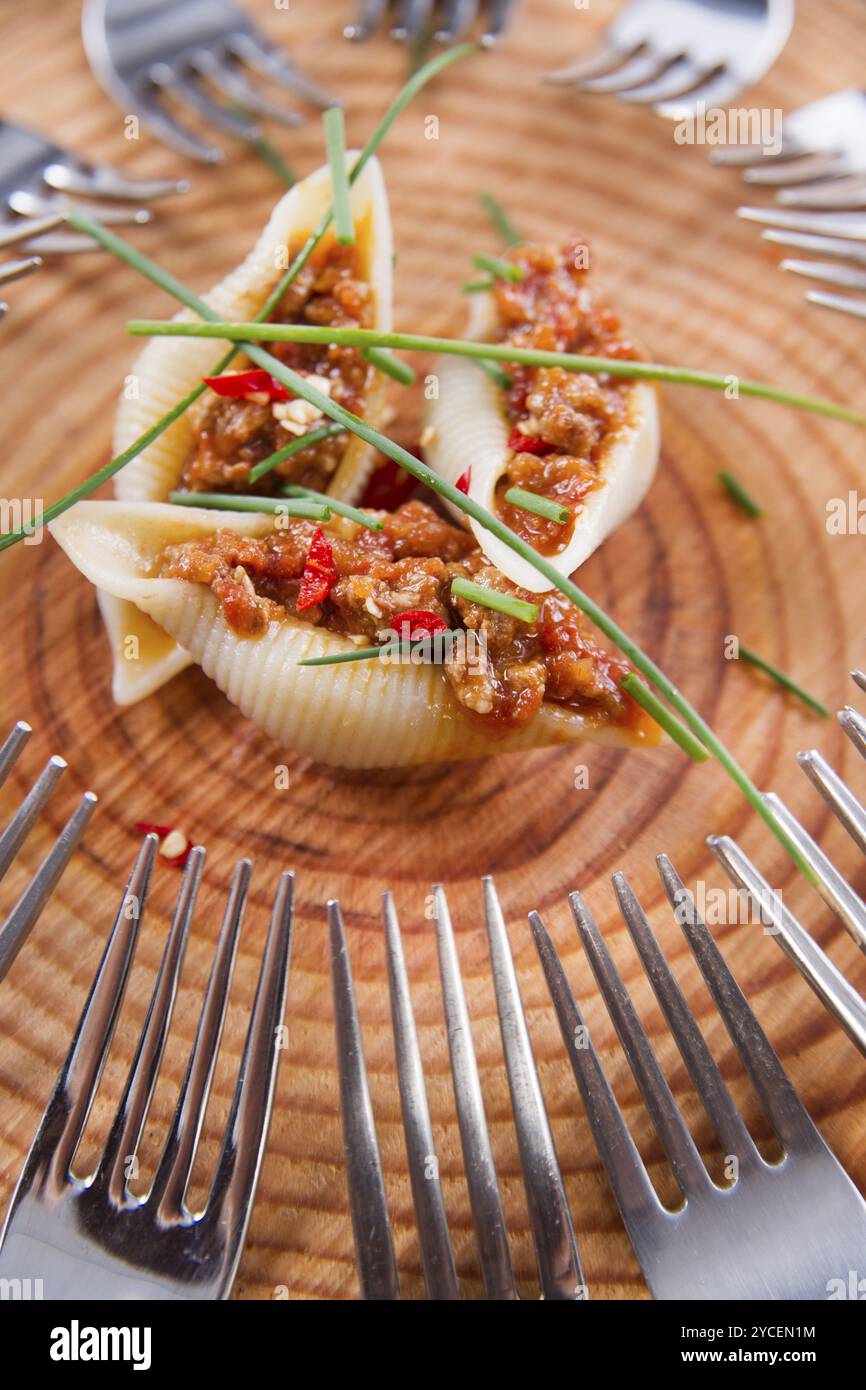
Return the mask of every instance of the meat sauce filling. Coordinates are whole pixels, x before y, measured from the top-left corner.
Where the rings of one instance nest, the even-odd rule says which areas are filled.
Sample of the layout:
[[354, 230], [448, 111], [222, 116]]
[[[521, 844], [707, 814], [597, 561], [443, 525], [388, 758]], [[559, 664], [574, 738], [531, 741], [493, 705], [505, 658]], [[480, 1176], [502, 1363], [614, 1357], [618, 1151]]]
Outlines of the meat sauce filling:
[[[229, 623], [236, 632], [252, 638], [266, 631], [271, 621], [292, 615], [368, 646], [392, 638], [401, 614], [421, 610], [435, 614], [453, 631], [463, 628], [478, 635], [481, 662], [464, 642], [451, 644], [443, 664], [444, 675], [464, 711], [494, 734], [525, 725], [537, 714], [544, 700], [556, 702], [598, 721], [626, 725], [654, 742], [655, 726], [618, 683], [631, 668], [604, 651], [587, 635], [580, 611], [557, 593], [540, 598], [517, 587], [488, 562], [470, 536], [450, 525], [427, 505], [414, 499], [390, 513], [380, 513], [384, 528], [378, 533], [339, 517], [328, 524], [325, 535], [332, 553], [335, 579], [325, 600], [298, 612], [298, 596], [316, 525], [293, 517], [265, 538], [247, 538], [228, 530], [165, 548], [157, 575], [210, 586]], [[451, 594], [451, 583], [458, 575], [528, 601], [538, 601], [539, 618], [530, 624]]]
[[[318, 490], [326, 489], [346, 449], [349, 437], [346, 433], [333, 435], [297, 452], [264, 476], [257, 485], [249, 485], [249, 473], [257, 463], [328, 421], [305, 401], [272, 402], [257, 392], [242, 398], [225, 398], [208, 392], [194, 418], [195, 444], [184, 463], [179, 486], [192, 491], [245, 492], [275, 495], [286, 480]], [[312, 257], [288, 288], [268, 320], [275, 323], [347, 327], [371, 327], [373, 320], [373, 290], [362, 274], [358, 245], [342, 246], [335, 243]], [[324, 344], [269, 343], [272, 355], [309, 379], [331, 399], [363, 417], [365, 399], [373, 371], [357, 349]]]
[[[512, 426], [510, 462], [496, 490], [497, 512], [503, 521], [544, 555], [558, 554], [570, 542], [575, 520], [587, 496], [600, 480], [604, 452], [627, 417], [629, 384], [614, 377], [568, 372], [561, 368], [533, 368], [515, 364], [507, 368], [513, 384], [506, 396], [506, 411]], [[625, 337], [619, 318], [603, 304], [588, 282], [585, 246], [574, 238], [563, 246], [526, 245], [515, 248], [507, 257], [524, 272], [521, 282], [497, 281], [494, 291], [501, 328], [499, 341], [526, 348], [628, 359], [638, 358], [636, 347]], [[505, 492], [515, 485], [565, 505], [571, 514], [566, 523], [551, 521], [505, 502]]]

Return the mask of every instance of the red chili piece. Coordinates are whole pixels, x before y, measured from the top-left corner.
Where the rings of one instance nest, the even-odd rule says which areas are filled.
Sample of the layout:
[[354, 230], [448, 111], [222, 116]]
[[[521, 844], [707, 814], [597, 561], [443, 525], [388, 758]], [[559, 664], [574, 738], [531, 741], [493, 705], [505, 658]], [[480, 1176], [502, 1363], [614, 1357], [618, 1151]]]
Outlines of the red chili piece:
[[409, 497], [417, 486], [417, 480], [391, 460], [387, 461], [373, 471], [362, 496], [357, 505], [364, 509], [391, 511], [397, 510]]
[[254, 369], [243, 372], [228, 373], [221, 376], [204, 378], [205, 383], [220, 396], [231, 398], [243, 398], [254, 393], [266, 393], [271, 401], [284, 401], [291, 398], [292, 394], [284, 385], [277, 381], [267, 372], [261, 369]]
[[141, 821], [135, 823], [133, 828], [139, 833], [144, 835], [151, 834], [156, 834], [160, 840], [164, 840], [174, 827], [142, 821]]
[[455, 485], [456, 489], [462, 493], [468, 495], [471, 484], [471, 464], [458, 479]]
[[400, 614], [391, 620], [391, 628], [404, 640], [416, 640], [434, 636], [447, 630], [447, 623], [438, 615], [428, 610], [411, 610]]
[[299, 612], [322, 603], [336, 582], [338, 577], [331, 547], [320, 528], [316, 528], [309, 550], [302, 577], [296, 608]]
[[537, 456], [545, 454], [551, 451], [553, 446], [541, 438], [527, 435], [515, 428], [510, 435], [508, 442], [508, 448], [514, 451], [532, 454]]

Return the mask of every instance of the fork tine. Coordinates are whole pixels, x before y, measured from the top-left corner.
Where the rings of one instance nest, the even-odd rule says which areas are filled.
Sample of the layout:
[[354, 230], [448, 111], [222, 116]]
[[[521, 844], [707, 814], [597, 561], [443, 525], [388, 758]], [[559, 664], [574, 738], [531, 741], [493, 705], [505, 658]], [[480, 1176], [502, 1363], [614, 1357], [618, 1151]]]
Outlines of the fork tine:
[[[47, 217], [30, 219], [18, 218], [13, 222], [3, 224], [0, 228], [0, 249], [26, 241], [62, 226], [66, 221], [66, 214], [61, 212]], [[88, 238], [89, 245], [94, 245]], [[75, 238], [83, 241], [83, 238]]]
[[339, 99], [331, 95], [315, 81], [287, 60], [279, 51], [263, 41], [259, 35], [248, 32], [233, 34], [226, 43], [230, 51], [254, 68], [291, 92], [299, 95], [320, 108], [342, 105]]
[[133, 179], [107, 165], [101, 165], [91, 168], [80, 168], [64, 163], [54, 163], [47, 166], [42, 172], [43, 181], [51, 188], [59, 192], [75, 195], [133, 201], [145, 203], [188, 192], [190, 184], [188, 179]]
[[478, 0], [442, 0], [443, 20], [436, 32], [435, 37], [438, 42], [447, 43], [455, 42], [465, 34], [476, 18], [478, 6]]
[[775, 794], [766, 794], [763, 799], [794, 842], [803, 858], [813, 871], [817, 880], [814, 886], [848, 932], [862, 949], [866, 951], [866, 905], [784, 803]]
[[352, 975], [340, 906], [335, 899], [327, 903], [337, 1050], [349, 1198], [362, 1298], [369, 1300], [393, 1300], [399, 1298], [399, 1277], [369, 1090]]
[[246, 1206], [246, 1218], [233, 1226], [239, 1261], [268, 1134], [281, 1049], [278, 1033], [284, 1020], [293, 929], [294, 875], [290, 871], [281, 875], [276, 894], [242, 1060], [235, 1089], [224, 1142], [218, 1163], [208, 1206], [214, 1220], [220, 1221], [228, 1207], [234, 1207], [235, 1214]]
[[63, 758], [53, 755], [34, 785], [24, 799], [14, 817], [0, 837], [0, 880], [4, 877], [10, 865], [26, 839], [43, 808], [66, 769], [67, 763]]
[[866, 673], [856, 670], [851, 672], [852, 678], [862, 691], [866, 691]]
[[600, 46], [584, 57], [574, 61], [562, 68], [551, 70], [540, 75], [543, 81], [555, 85], [577, 85], [584, 81], [603, 75], [633, 57], [639, 48], [623, 49], [606, 38]]
[[[758, 1158], [757, 1150], [681, 991], [663, 955], [645, 914], [624, 875], [618, 872], [612, 878], [621, 911], [648, 978], [694, 1084], [726, 1154], [751, 1162]], [[681, 909], [675, 905], [675, 915]]]
[[808, 291], [805, 296], [808, 302], [857, 317], [866, 318], [866, 300], [828, 293], [823, 291]]
[[647, 46], [643, 46], [613, 73], [594, 78], [586, 78], [576, 84], [584, 91], [596, 94], [618, 94], [629, 88], [660, 77], [669, 67], [672, 60], [660, 54]]
[[[657, 861], [661, 878], [676, 916], [733, 1043], [779, 1138], [786, 1147], [796, 1140], [798, 1144], [815, 1141], [817, 1133], [757, 1019], [705, 925], [696, 912], [692, 898], [667, 856], [659, 855]], [[765, 911], [764, 899], [755, 899], [761, 911]], [[774, 895], [767, 884], [771, 902]]]
[[744, 181], [753, 185], [770, 186], [796, 186], [834, 177], [849, 172], [849, 166], [845, 157], [824, 152], [805, 155], [783, 163], [769, 163], [766, 168], [762, 165], [746, 169], [743, 175]]
[[866, 183], [861, 173], [858, 177], [836, 178], [821, 181], [812, 186], [801, 188], [782, 188], [776, 195], [778, 202], [785, 206], [799, 206], [804, 208], [851, 210], [866, 207]]
[[232, 877], [227, 904], [213, 959], [206, 992], [187, 1069], [178, 1099], [170, 1133], [157, 1170], [148, 1200], [155, 1203], [162, 1219], [175, 1220], [184, 1215], [184, 1200], [207, 1104], [225, 1016], [239, 933], [244, 911], [251, 873], [251, 861], [244, 859], [237, 864]]
[[292, 127], [302, 124], [304, 119], [301, 113], [284, 107], [270, 100], [257, 89], [240, 68], [229, 60], [222, 61], [209, 50], [202, 50], [195, 55], [194, 63], [197, 71], [233, 102], [245, 110]]
[[850, 790], [842, 779], [816, 749], [798, 753], [798, 763], [863, 853], [866, 854], [866, 809]]
[[539, 915], [534, 911], [529, 918], [532, 933], [557, 1016], [565, 1045], [602, 1162], [624, 1219], [649, 1211], [662, 1218], [667, 1214], [657, 1195], [610, 1086], [574, 996], [555, 947]]
[[847, 707], [839, 713], [839, 721], [847, 735], [862, 756], [866, 759], [866, 719], [851, 707]]
[[701, 82], [681, 98], [661, 102], [655, 106], [656, 113], [667, 119], [678, 120], [687, 119], [696, 115], [699, 107], [705, 109], [728, 106], [735, 102], [742, 89], [742, 81], [738, 75], [723, 68], [711, 70]]
[[200, 883], [205, 855], [204, 849], [198, 845], [191, 852], [185, 870], [174, 914], [144, 1024], [122, 1098], [94, 1177], [94, 1184], [106, 1185], [114, 1202], [120, 1206], [127, 1195], [127, 1161], [136, 1154], [157, 1078], [173, 1011], [191, 920]]
[[29, 257], [15, 260], [0, 266], [0, 284], [7, 284], [22, 278], [30, 274], [41, 267], [43, 263], [41, 257], [36, 256]]
[[762, 239], [774, 244], [792, 247], [824, 255], [829, 255], [853, 261], [859, 264], [866, 264], [866, 246], [841, 238], [773, 229], [761, 232]]
[[729, 837], [710, 837], [708, 843], [728, 875], [737, 887], [747, 892], [760, 907], [770, 932], [806, 981], [857, 1047], [866, 1055], [866, 1003], [842, 975], [826, 954], [783, 903], [738, 844]]
[[528, 1033], [506, 926], [491, 877], [483, 878], [485, 916], [502, 1040], [542, 1295], [547, 1300], [573, 1300], [586, 1298], [586, 1285], [560, 1169]]
[[369, 38], [375, 31], [383, 17], [387, 8], [388, 0], [359, 0], [358, 13], [357, 19], [352, 23], [345, 26], [343, 32], [345, 37], [354, 41], [362, 42]]
[[89, 822], [97, 801], [95, 793], [87, 792], [64, 827], [53, 846], [0, 930], [0, 982], [4, 978], [37, 920], [45, 904], [63, 873]]
[[164, 103], [159, 100], [152, 87], [144, 87], [137, 91], [123, 83], [126, 94], [118, 93], [118, 99], [126, 104], [127, 109], [138, 114], [143, 124], [158, 138], [183, 155], [207, 163], [218, 163], [224, 158], [222, 150], [204, 140], [181, 123]]
[[424, 1278], [428, 1297], [437, 1300], [459, 1299], [459, 1289], [443, 1199], [416, 1029], [397, 916], [391, 893], [382, 895], [389, 988], [403, 1123]]
[[652, 104], [670, 102], [682, 99], [690, 102], [692, 89], [709, 77], [710, 73], [687, 58], [682, 57], [667, 66], [664, 72], [655, 79], [619, 94], [620, 100], [633, 104]]
[[18, 721], [0, 748], [0, 788], [4, 784], [17, 759], [31, 735], [33, 728], [25, 721]]
[[859, 241], [866, 241], [866, 218], [857, 213], [809, 213], [772, 207], [754, 207], [742, 206], [737, 209], [737, 215], [745, 220], [793, 231], [822, 234]]
[[132, 962], [158, 843], [155, 834], [144, 837], [71, 1045], [31, 1151], [35, 1159], [51, 1150], [50, 1171], [56, 1189], [67, 1182], [72, 1161], [86, 1123], [113, 1036]]
[[710, 1179], [657, 1060], [631, 1000], [595, 922], [579, 893], [574, 892], [569, 899], [576, 925], [596, 980], [630, 1066], [683, 1194], [686, 1198], [710, 1186]]
[[773, 151], [761, 144], [749, 144], [721, 146], [710, 150], [708, 157], [710, 163], [718, 166], [741, 168], [756, 164], [760, 165], [767, 161], [783, 162], [814, 153], [785, 138], [783, 130], [781, 148], [777, 151]]
[[866, 272], [847, 266], [826, 262], [793, 259], [787, 258], [780, 263], [780, 270], [791, 273], [852, 289], [866, 289]]
[[486, 1298], [490, 1301], [517, 1299], [504, 1214], [493, 1159], [469, 1017], [446, 896], [441, 885], [434, 885], [434, 901], [438, 956], [456, 1105], [467, 1182]]
[[432, 16], [434, 0], [403, 0], [398, 8], [394, 24], [391, 29], [391, 37], [401, 42], [413, 41], [425, 32]]
[[488, 11], [485, 27], [482, 37], [482, 43], [488, 46], [496, 43], [504, 34], [509, 24], [515, 0], [489, 0]]
[[151, 68], [148, 75], [161, 92], [166, 92], [191, 109], [204, 120], [211, 123], [232, 136], [252, 142], [260, 138], [261, 132], [258, 126], [229, 108], [222, 105], [211, 97], [207, 90], [192, 78], [168, 64], [158, 63]]

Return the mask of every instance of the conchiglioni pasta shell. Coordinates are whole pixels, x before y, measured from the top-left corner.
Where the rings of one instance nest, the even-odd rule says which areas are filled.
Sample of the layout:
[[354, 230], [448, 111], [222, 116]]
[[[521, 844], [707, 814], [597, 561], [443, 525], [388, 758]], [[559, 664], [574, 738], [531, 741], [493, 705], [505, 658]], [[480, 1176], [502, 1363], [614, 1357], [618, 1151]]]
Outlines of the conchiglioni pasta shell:
[[164, 547], [227, 527], [243, 535], [265, 535], [274, 527], [271, 516], [207, 511], [150, 503], [84, 502], [51, 523], [50, 531], [76, 566], [98, 588], [138, 607], [181, 645], [235, 705], [282, 746], [324, 763], [350, 768], [393, 767], [457, 759], [588, 739], [624, 746], [651, 742], [646, 734], [587, 719], [576, 712], [550, 704], [525, 728], [496, 739], [472, 724], [454, 698], [441, 670], [431, 665], [390, 665], [374, 660], [314, 668], [298, 666], [301, 660], [353, 649], [351, 641], [290, 616], [272, 622], [261, 637], [241, 637], [227, 624], [218, 601], [208, 587], [175, 579], [152, 577]]
[[[331, 171], [325, 165], [289, 190], [276, 206], [255, 247], [240, 265], [203, 297], [223, 318], [235, 321], [253, 320], [287, 268], [288, 261], [301, 247], [331, 204]], [[231, 344], [217, 339], [152, 338], [134, 364], [119, 403], [114, 439], [115, 454], [123, 452], [207, 376]], [[392, 276], [393, 244], [387, 196], [380, 163], [371, 158], [352, 188], [352, 209], [364, 273], [374, 292], [373, 327], [385, 332], [392, 328]], [[115, 658], [113, 692], [117, 704], [129, 704], [154, 691], [191, 660], [152, 631], [152, 623], [109, 594], [99, 601], [114, 652], [130, 636], [136, 637], [144, 655], [134, 673], [128, 661]], [[164, 500], [179, 483], [183, 464], [194, 443], [194, 413], [186, 412], [116, 476], [116, 496], [123, 501]], [[375, 450], [352, 434], [328, 490], [342, 500], [353, 501], [360, 496], [372, 468]], [[375, 428], [381, 424], [386, 392], [385, 379], [377, 372], [367, 394], [364, 416]], [[197, 317], [184, 308], [174, 318], [189, 321]], [[241, 354], [231, 366], [241, 370], [248, 362]], [[331, 227], [320, 244], [327, 247], [334, 237]], [[348, 167], [356, 161], [357, 151], [346, 154]]]
[[[511, 430], [505, 411], [503, 391], [472, 360], [456, 356], [441, 356], [433, 367], [438, 380], [438, 397], [425, 403], [424, 421], [431, 435], [425, 450], [426, 461], [440, 475], [453, 484], [471, 467], [469, 495], [488, 509], [495, 512], [495, 489], [512, 456], [507, 444]], [[651, 384], [639, 380], [628, 387], [628, 418], [609, 440], [599, 461], [602, 478], [586, 499], [576, 521], [570, 543], [558, 554], [547, 557], [564, 574], [572, 574], [615, 529], [637, 508], [652, 482], [658, 460], [660, 440], [657, 393]], [[469, 524], [485, 553], [512, 581], [533, 592], [545, 592], [553, 586], [537, 570], [472, 519]], [[498, 321], [494, 298], [488, 291], [474, 295], [466, 337], [477, 341], [494, 340]], [[466, 515], [452, 508], [465, 524]]]

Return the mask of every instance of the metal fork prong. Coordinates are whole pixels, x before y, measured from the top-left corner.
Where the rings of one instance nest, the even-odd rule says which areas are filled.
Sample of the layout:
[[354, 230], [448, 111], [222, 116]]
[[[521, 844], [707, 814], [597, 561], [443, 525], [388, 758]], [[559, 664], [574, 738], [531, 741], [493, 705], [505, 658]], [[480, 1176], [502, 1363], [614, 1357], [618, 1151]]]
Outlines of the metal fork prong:
[[438, 42], [451, 43], [461, 38], [468, 30], [476, 18], [479, 0], [442, 0], [443, 19], [434, 36]]
[[777, 245], [796, 248], [824, 255], [829, 255], [853, 261], [866, 266], [866, 246], [847, 239], [772, 229], [761, 232], [762, 239]]
[[284, 871], [279, 880], [243, 1054], [223, 1144], [208, 1205], [212, 1218], [224, 1224], [226, 1213], [230, 1210], [238, 1259], [241, 1253], [268, 1134], [280, 1054], [285, 1049], [282, 1036], [293, 931], [294, 874]]
[[32, 734], [32, 727], [24, 720], [18, 721], [0, 747], [0, 787], [4, 784], [18, 757]]
[[[52, 231], [66, 223], [66, 217], [65, 212], [46, 217], [29, 219], [21, 218], [13, 223], [0, 226], [0, 249], [23, 242]], [[91, 240], [87, 238], [89, 246], [93, 245]]]
[[107, 1185], [112, 1201], [118, 1205], [128, 1199], [128, 1163], [136, 1154], [157, 1078], [173, 1011], [189, 930], [205, 859], [205, 850], [198, 845], [190, 853], [144, 1024], [122, 1098], [94, 1177], [94, 1183]]
[[861, 173], [858, 177], [828, 179], [811, 186], [790, 189], [782, 188], [776, 195], [777, 202], [784, 206], [820, 209], [856, 210], [866, 207], [866, 183]]
[[649, 1212], [662, 1219], [668, 1214], [659, 1200], [606, 1076], [554, 945], [539, 915], [534, 912], [529, 915], [530, 926], [557, 1016], [564, 1043], [603, 1164], [618, 1204], [625, 1219]]
[[711, 1187], [710, 1179], [622, 980], [594, 919], [579, 894], [575, 892], [568, 897], [576, 925], [594, 975], [632, 1071], [682, 1192], [687, 1199]]
[[518, 1297], [514, 1279], [505, 1219], [491, 1147], [471, 1028], [448, 905], [443, 887], [434, 885], [434, 904], [440, 974], [457, 1113], [467, 1183], [486, 1298], [491, 1301], [514, 1300]]
[[866, 809], [817, 749], [798, 753], [798, 763], [862, 852], [866, 855]]
[[711, 150], [708, 157], [710, 163], [719, 166], [735, 168], [743, 168], [753, 165], [763, 165], [767, 160], [778, 163], [800, 158], [815, 153], [785, 138], [783, 131], [781, 145], [776, 151], [762, 144], [725, 145]]
[[239, 934], [251, 876], [251, 862], [246, 858], [237, 864], [232, 876], [226, 909], [217, 941], [205, 996], [187, 1069], [178, 1099], [170, 1133], [156, 1173], [148, 1201], [155, 1204], [160, 1219], [172, 1221], [184, 1216], [184, 1200], [208, 1100], [225, 1017]]
[[339, 99], [333, 96], [318, 83], [287, 60], [280, 51], [263, 42], [258, 35], [244, 32], [232, 35], [227, 42], [228, 50], [260, 72], [291, 92], [301, 96], [321, 109], [343, 104]]
[[487, 16], [481, 42], [486, 45], [495, 44], [504, 34], [509, 24], [515, 0], [489, 0]]
[[862, 1053], [866, 1056], [866, 1003], [848, 982], [826, 954], [794, 916], [736, 843], [728, 837], [710, 837], [708, 842], [725, 870], [737, 887], [748, 893], [759, 907], [766, 924], [765, 930], [774, 938], [828, 1010]]
[[711, 70], [705, 78], [681, 97], [662, 101], [655, 105], [655, 112], [667, 119], [678, 121], [694, 118], [699, 111], [731, 105], [736, 99], [742, 89], [742, 76], [723, 67]]
[[670, 67], [672, 59], [659, 54], [656, 50], [643, 46], [613, 73], [594, 78], [587, 78], [575, 84], [583, 91], [595, 94], [616, 94], [659, 77]]
[[339, 1079], [349, 1200], [362, 1298], [369, 1300], [393, 1300], [399, 1298], [399, 1278], [380, 1156], [377, 1142], [353, 981], [340, 905], [335, 899], [328, 902], [328, 921]]
[[103, 224], [120, 226], [143, 225], [151, 220], [152, 214], [146, 208], [130, 208], [116, 204], [90, 204], [86, 206], [55, 194], [40, 194], [24, 188], [11, 193], [7, 199], [10, 210], [25, 218], [39, 219], [52, 216], [56, 213], [65, 214], [66, 208], [79, 208]]
[[800, 854], [815, 876], [815, 887], [842, 924], [862, 950], [866, 950], [866, 905], [784, 803], [774, 794], [765, 794], [763, 800], [795, 844]]
[[343, 32], [345, 37], [354, 41], [362, 42], [368, 39], [375, 31], [384, 16], [389, 0], [359, 0], [358, 14], [355, 21], [345, 26]]
[[458, 1299], [460, 1295], [442, 1193], [416, 1028], [397, 915], [391, 893], [382, 896], [389, 989], [403, 1124], [423, 1274], [428, 1298], [436, 1300]]
[[123, 84], [116, 95], [118, 100], [130, 111], [138, 115], [143, 125], [157, 137], [184, 156], [208, 163], [219, 163], [224, 157], [222, 150], [206, 141], [182, 124], [156, 94], [156, 89], [148, 85], [137, 91]]
[[841, 238], [849, 238], [853, 241], [866, 241], [866, 216], [854, 213], [809, 213], [783, 209], [776, 206], [764, 207], [741, 206], [736, 211], [738, 216], [745, 220], [789, 230], [828, 235]]
[[47, 900], [52, 893], [82, 836], [98, 800], [93, 792], [87, 792], [64, 827], [51, 850], [42, 863], [28, 886], [0, 929], [0, 981], [2, 981], [36, 922]]
[[107, 166], [98, 166], [91, 169], [77, 168], [69, 164], [55, 163], [47, 166], [42, 172], [42, 178], [46, 185], [58, 192], [88, 197], [98, 197], [146, 203], [189, 191], [190, 186], [189, 179], [132, 179]]
[[0, 265], [0, 284], [7, 284], [29, 275], [42, 266], [43, 262], [40, 256], [32, 256]]
[[492, 880], [487, 876], [483, 881], [485, 916], [500, 1026], [525, 1189], [542, 1294], [547, 1300], [573, 1300], [586, 1298], [586, 1284], [552, 1134], [528, 1032], [506, 926]]
[[761, 165], [745, 169], [742, 180], [752, 185], [777, 187], [806, 184], [850, 173], [850, 165], [845, 157], [824, 152], [807, 155], [781, 163], [771, 162], [765, 167]]
[[866, 673], [859, 670], [851, 671], [852, 678], [862, 691], [866, 692]]
[[22, 802], [18, 810], [0, 838], [0, 880], [4, 877], [46, 803], [67, 767], [66, 760], [54, 754], [50, 759], [35, 783]]
[[302, 114], [272, 101], [258, 90], [238, 66], [230, 60], [221, 60], [209, 50], [196, 51], [192, 60], [197, 71], [224, 95], [244, 111], [253, 113], [258, 116], [266, 117], [291, 127], [296, 127], [304, 122]]
[[169, 94], [192, 110], [204, 120], [211, 123], [232, 136], [252, 142], [260, 138], [261, 132], [258, 126], [233, 110], [218, 103], [194, 77], [168, 64], [158, 63], [149, 70], [149, 78], [159, 90]]
[[846, 708], [839, 712], [839, 721], [848, 737], [862, 757], [866, 758], [866, 719], [857, 711], [850, 707]]
[[834, 263], [786, 258], [780, 264], [780, 270], [851, 289], [866, 289], [866, 271]]
[[821, 291], [808, 291], [805, 296], [808, 302], [859, 318], [866, 318], [866, 300], [839, 295]]
[[391, 30], [391, 37], [401, 42], [412, 42], [426, 32], [431, 18], [435, 0], [401, 0], [396, 12]]
[[665, 71], [655, 79], [619, 94], [619, 99], [626, 103], [635, 104], [657, 104], [683, 100], [688, 101], [691, 90], [711, 76], [709, 72], [686, 57], [680, 57], [666, 67]]
[[[816, 1132], [768, 1039], [708, 930], [695, 909], [693, 899], [666, 855], [658, 855], [657, 862], [662, 881], [678, 921], [727, 1030], [779, 1139], [786, 1146], [794, 1141], [811, 1143]], [[766, 901], [759, 895], [755, 902], [763, 917]], [[772, 901], [774, 897], [768, 884], [764, 886]], [[708, 842], [715, 847], [715, 839]]]
[[[612, 880], [622, 914], [645, 971], [694, 1084], [726, 1154], [751, 1162], [758, 1157], [757, 1150], [683, 995], [664, 957], [644, 912], [624, 875], [616, 872]], [[695, 912], [692, 901], [687, 910]], [[675, 916], [680, 909], [678, 904], [674, 908]]]
[[115, 1029], [132, 962], [158, 844], [157, 835], [147, 835], [140, 848], [68, 1054], [33, 1146], [33, 1155], [51, 1152], [50, 1169], [55, 1189], [59, 1190], [68, 1181], [72, 1162], [89, 1114]]
[[608, 73], [631, 58], [639, 51], [639, 46], [625, 49], [606, 41], [591, 53], [561, 68], [551, 70], [541, 74], [542, 81], [556, 85], [578, 85], [583, 82]]

